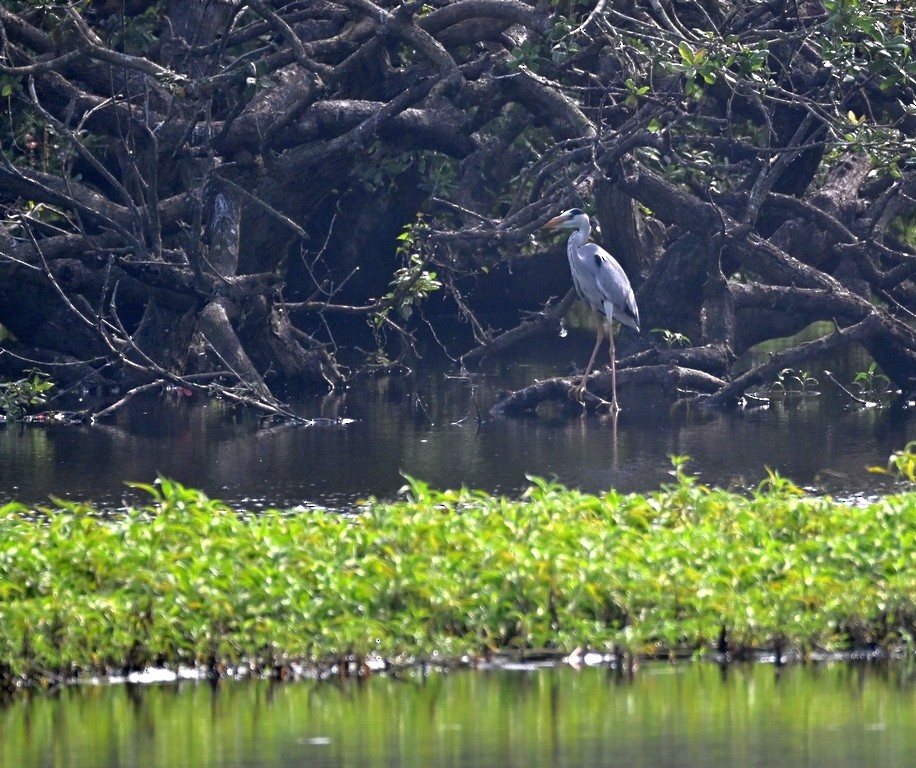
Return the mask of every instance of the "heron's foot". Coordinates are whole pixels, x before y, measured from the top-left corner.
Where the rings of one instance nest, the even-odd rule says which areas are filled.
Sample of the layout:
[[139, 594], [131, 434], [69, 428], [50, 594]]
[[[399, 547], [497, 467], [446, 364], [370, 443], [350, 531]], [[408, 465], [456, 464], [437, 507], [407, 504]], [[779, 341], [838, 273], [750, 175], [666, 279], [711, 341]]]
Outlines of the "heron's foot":
[[617, 405], [616, 401], [608, 401], [596, 395], [593, 395], [596, 401], [594, 408], [596, 412], [609, 414], [613, 416], [616, 416], [620, 410], [619, 406]]
[[569, 389], [568, 394], [569, 398], [580, 404], [584, 403], [586, 388], [585, 381], [583, 380], [578, 384], [573, 386]]
[[583, 381], [569, 389], [568, 394], [569, 398], [581, 405], [597, 412], [608, 412], [616, 414], [620, 409], [615, 400], [613, 401], [608, 401], [592, 392], [588, 392], [586, 386], [584, 379]]

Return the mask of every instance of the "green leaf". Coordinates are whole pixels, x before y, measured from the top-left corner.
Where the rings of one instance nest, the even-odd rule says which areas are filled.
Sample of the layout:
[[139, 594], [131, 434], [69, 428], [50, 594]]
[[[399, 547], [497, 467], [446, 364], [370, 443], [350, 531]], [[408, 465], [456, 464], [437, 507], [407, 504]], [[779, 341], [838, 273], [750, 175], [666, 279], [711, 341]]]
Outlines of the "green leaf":
[[686, 41], [682, 41], [678, 46], [678, 50], [683, 61], [689, 65], [693, 65], [695, 62], [695, 55], [692, 48]]

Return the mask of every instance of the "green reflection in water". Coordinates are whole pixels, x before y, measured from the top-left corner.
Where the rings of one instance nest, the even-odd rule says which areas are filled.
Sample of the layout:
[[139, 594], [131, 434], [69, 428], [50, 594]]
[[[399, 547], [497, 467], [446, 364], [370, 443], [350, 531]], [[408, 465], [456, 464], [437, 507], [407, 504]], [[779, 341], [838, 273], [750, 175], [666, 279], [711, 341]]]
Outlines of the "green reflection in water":
[[367, 682], [274, 684], [263, 682], [229, 683], [215, 690], [206, 685], [86, 687], [14, 702], [0, 712], [0, 765], [26, 768], [154, 766], [158, 768], [237, 766], [272, 768], [292, 765], [365, 768], [374, 766], [461, 767], [664, 766], [764, 766], [899, 767], [916, 765], [916, 688], [901, 669], [878, 670], [842, 665], [786, 669], [777, 677], [771, 667], [760, 665], [732, 669], [725, 678], [713, 665], [644, 665], [633, 681], [621, 681], [602, 669], [477, 672], [466, 671], [400, 680], [377, 678]]

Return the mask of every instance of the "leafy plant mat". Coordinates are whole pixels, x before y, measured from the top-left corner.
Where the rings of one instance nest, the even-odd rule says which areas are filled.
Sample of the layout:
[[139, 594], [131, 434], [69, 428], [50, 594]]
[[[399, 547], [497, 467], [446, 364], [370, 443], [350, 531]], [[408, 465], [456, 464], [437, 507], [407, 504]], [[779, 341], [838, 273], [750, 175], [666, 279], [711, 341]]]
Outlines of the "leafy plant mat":
[[147, 487], [152, 503], [116, 516], [102, 516], [90, 506], [62, 501], [36, 511], [14, 502], [0, 508], [0, 681], [7, 687], [159, 667], [191, 666], [212, 671], [241, 666], [259, 674], [280, 674], [297, 666], [326, 664], [333, 659], [436, 660], [543, 649], [592, 649], [621, 658], [716, 649], [734, 655], [762, 649], [805, 654], [833, 650], [910, 653], [916, 627], [916, 494], [900, 494], [858, 508], [806, 494], [775, 474], [749, 496], [706, 487], [677, 469], [675, 482], [649, 495], [589, 495], [537, 480], [519, 500], [466, 490], [439, 492], [411, 479], [406, 500], [391, 503], [369, 500], [353, 515], [321, 511], [240, 512], [165, 478]]

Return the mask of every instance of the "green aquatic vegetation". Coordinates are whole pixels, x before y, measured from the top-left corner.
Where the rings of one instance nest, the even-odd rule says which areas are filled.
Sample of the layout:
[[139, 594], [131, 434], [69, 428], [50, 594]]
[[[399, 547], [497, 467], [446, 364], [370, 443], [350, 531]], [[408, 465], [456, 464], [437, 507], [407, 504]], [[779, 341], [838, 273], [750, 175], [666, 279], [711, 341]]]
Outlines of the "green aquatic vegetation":
[[809, 371], [786, 368], [778, 372], [775, 380], [767, 387], [772, 395], [781, 395], [785, 396], [792, 395], [803, 396], [811, 393], [816, 394], [816, 388], [819, 382]]
[[870, 472], [893, 475], [899, 479], [904, 480], [911, 484], [916, 483], [916, 441], [910, 441], [902, 450], [892, 453], [888, 462], [887, 468], [879, 467], [869, 467]]
[[853, 379], [853, 383], [859, 390], [860, 396], [871, 399], [880, 403], [889, 393], [889, 389], [891, 382], [890, 378], [886, 375], [878, 370], [876, 362], [871, 362], [868, 368], [857, 373]]
[[859, 508], [808, 495], [774, 472], [749, 496], [707, 487], [685, 472], [685, 457], [674, 457], [673, 481], [652, 494], [586, 494], [538, 479], [517, 500], [469, 490], [437, 491], [411, 478], [400, 502], [368, 501], [350, 515], [326, 511], [247, 513], [165, 479], [146, 487], [150, 504], [105, 517], [90, 506], [63, 501], [35, 510], [14, 503], [0, 508], [0, 676], [7, 685], [137, 669], [152, 665], [196, 665], [217, 674], [230, 665], [261, 673], [375, 655], [393, 661], [475, 657], [496, 652], [567, 651], [585, 647], [625, 656], [703, 652], [722, 645], [735, 654], [757, 650], [798, 651], [912, 648], [916, 626], [916, 494], [899, 494]]

